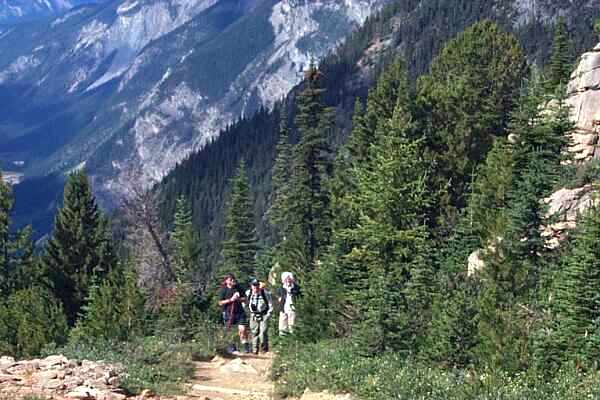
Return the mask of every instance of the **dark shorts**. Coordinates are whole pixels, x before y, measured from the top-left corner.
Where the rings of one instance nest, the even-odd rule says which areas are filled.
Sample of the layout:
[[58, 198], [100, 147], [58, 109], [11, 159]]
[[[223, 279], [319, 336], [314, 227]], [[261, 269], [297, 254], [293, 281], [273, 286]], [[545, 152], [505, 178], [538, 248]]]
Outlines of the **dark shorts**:
[[243, 312], [238, 312], [236, 313], [231, 317], [230, 313], [226, 312], [223, 312], [223, 321], [225, 326], [246, 325], [248, 324], [247, 318], [245, 312], [241, 311]]

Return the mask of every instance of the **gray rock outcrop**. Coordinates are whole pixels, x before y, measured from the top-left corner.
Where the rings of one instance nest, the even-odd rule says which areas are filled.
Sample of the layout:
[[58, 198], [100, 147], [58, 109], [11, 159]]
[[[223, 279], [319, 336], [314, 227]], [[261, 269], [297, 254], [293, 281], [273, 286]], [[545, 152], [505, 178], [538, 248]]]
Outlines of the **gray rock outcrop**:
[[0, 397], [9, 396], [13, 398], [19, 398], [27, 396], [34, 396], [71, 399], [104, 400], [122, 400], [127, 397], [123, 391], [118, 385], [123, 372], [121, 366], [99, 362], [70, 360], [62, 355], [55, 355], [40, 359], [17, 361], [11, 357], [4, 356], [0, 358]]
[[583, 54], [577, 67], [572, 74], [568, 87], [568, 93], [567, 103], [571, 108], [571, 118], [577, 127], [570, 135], [571, 143], [568, 149], [576, 163], [584, 163], [596, 158], [600, 158], [599, 134], [600, 130], [600, 43], [591, 51]]

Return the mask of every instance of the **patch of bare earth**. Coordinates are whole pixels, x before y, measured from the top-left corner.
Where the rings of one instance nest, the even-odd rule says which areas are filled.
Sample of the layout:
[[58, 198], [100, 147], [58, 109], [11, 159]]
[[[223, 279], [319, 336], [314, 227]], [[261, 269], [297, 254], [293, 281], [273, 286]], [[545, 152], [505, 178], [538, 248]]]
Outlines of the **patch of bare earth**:
[[189, 385], [187, 397], [215, 400], [223, 400], [243, 398], [253, 400], [262, 400], [273, 399], [273, 385], [269, 378], [272, 359], [271, 353], [256, 355], [240, 355], [230, 359], [217, 356], [210, 361], [196, 362], [196, 371], [193, 380]]

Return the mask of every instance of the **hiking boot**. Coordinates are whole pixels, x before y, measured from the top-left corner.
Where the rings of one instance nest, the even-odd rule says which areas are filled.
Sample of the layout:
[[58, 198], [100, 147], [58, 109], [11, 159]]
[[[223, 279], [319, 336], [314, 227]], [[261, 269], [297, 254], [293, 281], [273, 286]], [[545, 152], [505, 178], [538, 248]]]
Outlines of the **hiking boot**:
[[250, 343], [244, 343], [244, 352], [248, 354], [252, 352], [251, 351]]

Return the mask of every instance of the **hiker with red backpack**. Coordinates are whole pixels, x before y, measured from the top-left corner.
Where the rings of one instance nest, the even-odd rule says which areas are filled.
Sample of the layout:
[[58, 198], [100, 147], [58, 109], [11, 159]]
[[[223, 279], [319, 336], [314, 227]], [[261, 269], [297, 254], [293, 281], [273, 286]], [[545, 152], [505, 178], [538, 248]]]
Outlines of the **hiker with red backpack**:
[[253, 279], [250, 283], [250, 289], [245, 293], [248, 300], [248, 308], [250, 312], [250, 328], [252, 335], [252, 350], [254, 354], [258, 354], [259, 348], [263, 352], [268, 352], [269, 348], [268, 337], [268, 323], [273, 311], [272, 296], [257, 279]]
[[[243, 304], [246, 300], [242, 289], [237, 283], [234, 274], [227, 274], [224, 280], [218, 295], [219, 299], [218, 303], [222, 310], [223, 321], [227, 330], [236, 324], [238, 327], [238, 333], [240, 341], [246, 353], [250, 353], [250, 345], [248, 341], [247, 327], [247, 319]], [[235, 351], [235, 345], [231, 344], [228, 349], [229, 353]]]

